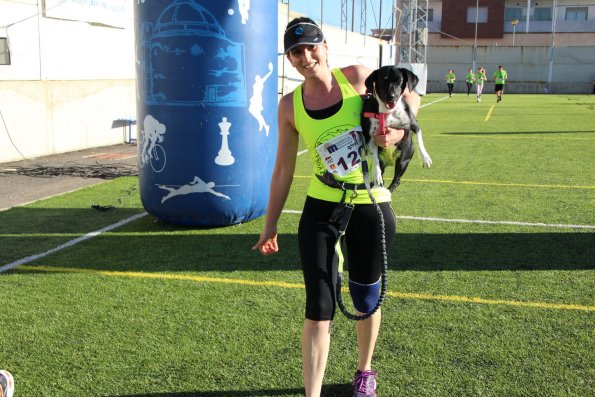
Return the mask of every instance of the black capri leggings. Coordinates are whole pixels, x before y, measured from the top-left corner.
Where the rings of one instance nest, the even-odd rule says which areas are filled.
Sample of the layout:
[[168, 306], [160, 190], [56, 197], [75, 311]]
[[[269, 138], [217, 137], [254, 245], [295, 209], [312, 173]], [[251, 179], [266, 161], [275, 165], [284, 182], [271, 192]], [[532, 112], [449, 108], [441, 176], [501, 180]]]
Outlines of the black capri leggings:
[[[328, 222], [331, 213], [338, 204], [307, 197], [298, 230], [298, 239], [306, 292], [306, 303], [305, 318], [317, 321], [334, 319], [336, 305], [336, 294], [335, 296], [338, 263], [334, 249], [338, 233], [336, 227]], [[361, 284], [372, 284], [378, 281], [382, 275], [383, 262], [380, 219], [377, 210], [373, 204], [360, 204], [355, 207], [345, 234], [346, 247], [343, 252], [349, 272], [349, 279]], [[389, 202], [379, 203], [384, 219], [387, 256], [393, 243], [396, 225], [396, 221]]]

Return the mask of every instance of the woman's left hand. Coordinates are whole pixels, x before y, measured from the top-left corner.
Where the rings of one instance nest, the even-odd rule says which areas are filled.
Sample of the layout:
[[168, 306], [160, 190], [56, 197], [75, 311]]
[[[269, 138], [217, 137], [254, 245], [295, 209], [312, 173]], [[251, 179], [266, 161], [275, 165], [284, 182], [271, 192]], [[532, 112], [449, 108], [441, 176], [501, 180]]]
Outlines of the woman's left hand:
[[373, 137], [375, 143], [379, 146], [385, 148], [398, 144], [403, 138], [405, 134], [405, 130], [401, 129], [396, 129], [387, 127], [385, 132], [382, 134], [376, 133]]

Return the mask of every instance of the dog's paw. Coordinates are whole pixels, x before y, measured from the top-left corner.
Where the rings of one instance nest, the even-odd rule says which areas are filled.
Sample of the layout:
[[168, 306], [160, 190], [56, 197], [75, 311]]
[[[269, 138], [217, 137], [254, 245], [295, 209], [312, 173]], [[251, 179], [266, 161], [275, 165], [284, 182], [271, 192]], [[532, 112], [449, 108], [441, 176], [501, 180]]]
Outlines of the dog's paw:
[[424, 167], [430, 168], [432, 164], [432, 161], [428, 154], [424, 156], [422, 156], [422, 160], [423, 166]]

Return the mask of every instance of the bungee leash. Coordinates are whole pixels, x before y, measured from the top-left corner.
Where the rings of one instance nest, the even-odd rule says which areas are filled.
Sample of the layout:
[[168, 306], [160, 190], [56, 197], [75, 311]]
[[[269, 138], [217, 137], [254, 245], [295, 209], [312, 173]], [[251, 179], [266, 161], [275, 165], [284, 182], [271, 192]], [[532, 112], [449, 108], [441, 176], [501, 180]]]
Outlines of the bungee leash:
[[[337, 238], [335, 245], [335, 254], [338, 260], [338, 270], [336, 288], [337, 305], [343, 314], [349, 319], [359, 321], [367, 319], [373, 315], [380, 308], [386, 297], [387, 285], [387, 273], [388, 265], [386, 245], [385, 223], [383, 214], [371, 191], [372, 185], [370, 181], [369, 170], [367, 160], [367, 153], [364, 146], [362, 146], [362, 170], [364, 178], [364, 184], [349, 184], [341, 182], [334, 178], [328, 171], [322, 176], [316, 175], [320, 181], [331, 187], [341, 189], [343, 192], [342, 198], [337, 207], [333, 211], [329, 220], [330, 223], [337, 225], [338, 229]], [[343, 302], [341, 292], [343, 281], [343, 275], [344, 259], [341, 248], [341, 242], [346, 230], [354, 208], [353, 199], [357, 197], [357, 190], [365, 188], [370, 198], [378, 213], [380, 222], [383, 265], [381, 277], [381, 287], [379, 297], [375, 306], [370, 312], [360, 315], [354, 314], [348, 311]], [[347, 190], [353, 190], [348, 203], [345, 202], [346, 198]]]

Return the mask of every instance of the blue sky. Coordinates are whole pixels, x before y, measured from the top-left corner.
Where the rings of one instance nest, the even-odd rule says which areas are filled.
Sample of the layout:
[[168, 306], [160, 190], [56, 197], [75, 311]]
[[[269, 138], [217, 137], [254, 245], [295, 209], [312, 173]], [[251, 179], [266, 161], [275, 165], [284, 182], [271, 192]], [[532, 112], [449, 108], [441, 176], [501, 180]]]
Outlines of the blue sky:
[[[356, 32], [360, 31], [361, 3], [367, 1], [367, 14], [366, 23], [368, 34], [372, 28], [378, 28], [380, 15], [382, 19], [380, 23], [381, 28], [386, 29], [391, 29], [391, 12], [394, 5], [394, 0], [346, 0], [346, 5], [348, 26], [351, 30], [352, 16], [352, 7], [355, 6], [355, 16], [353, 25]], [[321, 10], [322, 12], [322, 23], [341, 26], [341, 8], [342, 0], [289, 0], [290, 9], [308, 16], [318, 22], [321, 22]], [[287, 3], [287, 1], [279, 0], [279, 2]], [[382, 12], [380, 13], [380, 5], [382, 5]]]

